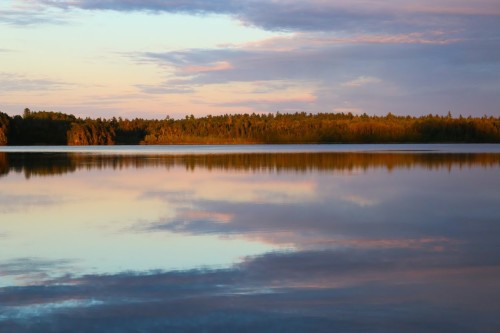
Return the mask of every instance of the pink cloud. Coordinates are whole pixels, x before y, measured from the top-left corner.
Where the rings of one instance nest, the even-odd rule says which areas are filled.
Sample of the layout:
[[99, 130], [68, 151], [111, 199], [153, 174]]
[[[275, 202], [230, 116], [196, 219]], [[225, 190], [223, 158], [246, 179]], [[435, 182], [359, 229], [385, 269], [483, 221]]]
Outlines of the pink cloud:
[[435, 14], [473, 15], [500, 15], [500, 3], [496, 0], [478, 0], [474, 1], [466, 0], [442, 0], [438, 1], [432, 0], [426, 0], [424, 1], [414, 2], [413, 4], [405, 6], [405, 9], [410, 12], [415, 12]]
[[223, 71], [228, 70], [233, 68], [233, 67], [229, 62], [225, 61], [220, 61], [211, 64], [205, 65], [194, 65], [188, 66], [184, 68], [183, 69], [184, 72], [195, 74], [196, 73], [201, 73], [212, 72]]
[[384, 34], [364, 35], [326, 40], [323, 42], [328, 43], [343, 43], [360, 44], [364, 43], [387, 44], [420, 44], [445, 45], [463, 41], [463, 38], [455, 38], [447, 37], [441, 32], [433, 32], [431, 33], [418, 33], [396, 34]]
[[[431, 45], [447, 45], [465, 41], [465, 38], [456, 37], [456, 31], [447, 32], [439, 30], [434, 31], [386, 34], [356, 34], [343, 36], [339, 36], [335, 34], [315, 33], [296, 33], [285, 36], [280, 36], [239, 44], [223, 44], [218, 46], [222, 48], [230, 48], [255, 51], [290, 52], [298, 50], [309, 51], [331, 45], [354, 44], [408, 44]], [[223, 69], [229, 69], [222, 66], [230, 63], [220, 62], [215, 65], [206, 66], [208, 70], [219, 66]], [[205, 70], [205, 65], [200, 67]]]

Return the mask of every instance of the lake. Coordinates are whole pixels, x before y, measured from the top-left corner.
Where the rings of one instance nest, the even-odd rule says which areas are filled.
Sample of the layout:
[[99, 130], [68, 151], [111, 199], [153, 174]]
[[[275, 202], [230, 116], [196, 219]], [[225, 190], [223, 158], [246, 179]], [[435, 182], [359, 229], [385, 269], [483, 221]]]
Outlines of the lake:
[[459, 145], [407, 145], [306, 145], [36, 147], [0, 147], [0, 332], [444, 332], [498, 332], [500, 307], [500, 144]]

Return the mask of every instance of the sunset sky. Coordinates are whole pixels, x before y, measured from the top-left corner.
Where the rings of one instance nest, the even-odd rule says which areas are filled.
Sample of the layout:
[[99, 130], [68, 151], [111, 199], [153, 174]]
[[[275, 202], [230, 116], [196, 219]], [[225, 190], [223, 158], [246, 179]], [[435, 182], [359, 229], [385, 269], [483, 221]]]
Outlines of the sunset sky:
[[198, 116], [232, 113], [305, 112], [351, 112], [355, 114], [385, 115], [389, 112], [399, 115], [447, 114], [449, 110], [455, 116], [500, 115], [500, 1], [493, 0], [243, 0], [1, 0], [0, 8], [0, 111], [13, 115], [22, 113], [23, 109], [58, 111], [84, 117], [126, 117], [163, 118], [167, 115], [176, 118], [191, 114]]

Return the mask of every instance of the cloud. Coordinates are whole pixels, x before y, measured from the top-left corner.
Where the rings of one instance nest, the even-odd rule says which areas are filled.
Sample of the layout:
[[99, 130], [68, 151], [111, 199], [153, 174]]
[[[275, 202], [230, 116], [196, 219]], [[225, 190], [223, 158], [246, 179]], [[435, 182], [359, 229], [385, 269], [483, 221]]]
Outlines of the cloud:
[[62, 90], [70, 88], [72, 84], [65, 82], [54, 80], [46, 79], [30, 78], [23, 74], [0, 72], [0, 85], [2, 88], [0, 93], [5, 93], [23, 91], [43, 91], [58, 90]]
[[359, 33], [340, 35], [328, 33], [311, 33], [303, 32], [291, 34], [284, 36], [272, 37], [262, 40], [254, 41], [241, 44], [223, 44], [219, 46], [222, 48], [242, 48], [255, 50], [285, 52], [293, 51], [301, 49], [306, 50], [317, 49], [330, 46], [339, 46], [359, 44], [384, 44], [388, 45], [395, 44], [415, 44], [446, 45], [455, 43], [464, 42], [465, 38], [456, 32], [431, 31], [424, 33], [391, 33], [385, 34]]
[[383, 81], [379, 78], [367, 76], [360, 76], [352, 80], [342, 83], [341, 86], [351, 88], [357, 88], [370, 84], [379, 83]]
[[[460, 41], [454, 37], [435, 32], [425, 37], [412, 35], [395, 37], [375, 35], [353, 36], [342, 38], [315, 34], [311, 35], [298, 34], [284, 38], [273, 38], [267, 41], [232, 46], [228, 48], [204, 49], [190, 49], [171, 52], [151, 52], [130, 56], [140, 62], [147, 61], [155, 63], [182, 81], [178, 88], [182, 89], [187, 85], [201, 87], [217, 84], [220, 92], [226, 91], [232, 98], [217, 105], [232, 107], [252, 107], [251, 101], [255, 101], [253, 111], [269, 112], [279, 109], [292, 109], [310, 112], [324, 112], [336, 109], [350, 108], [373, 114], [401, 113], [420, 115], [452, 111], [456, 114], [474, 114], [474, 104], [483, 105], [478, 115], [495, 113], [499, 98], [492, 88], [498, 86], [498, 76], [494, 75], [500, 63], [496, 46], [486, 39]], [[232, 84], [240, 82], [258, 85], [275, 81], [292, 83], [310, 92], [314, 99], [302, 104], [290, 105], [274, 103], [267, 98], [247, 96], [241, 101], [236, 100], [234, 93], [229, 94]], [[218, 63], [232, 64], [222, 70], [187, 73], [185, 68], [208, 68]], [[292, 94], [288, 93], [289, 99], [298, 99], [298, 90]], [[346, 89], [363, 87], [371, 89]], [[268, 91], [273, 95], [277, 91]]]
[[[427, 65], [427, 71], [433, 71], [438, 66], [445, 66], [449, 69], [460, 66], [497, 64], [500, 60], [490, 52], [497, 47], [487, 45], [485, 41], [472, 41], [460, 43], [447, 42], [447, 38], [438, 33], [435, 41], [423, 43], [404, 37], [398, 36], [391, 38], [387, 36], [353, 36], [344, 38], [297, 34], [299, 35], [283, 38], [273, 38], [255, 43], [233, 45], [228, 48], [206, 49], [190, 49], [168, 52], [148, 52], [140, 54], [131, 54], [130, 58], [139, 62], [147, 61], [172, 69], [179, 78], [184, 78], [183, 84], [190, 83], [216, 83], [232, 81], [244, 81], [302, 79], [310, 81], [328, 80], [328, 84], [336, 81], [343, 83], [338, 78], [353, 72], [363, 64], [366, 71], [384, 75], [383, 70], [391, 74], [396, 71], [404, 70], [407, 76], [411, 67], [420, 62]], [[199, 72], [185, 70], [190, 68], [201, 68]], [[214, 64], [225, 64], [223, 68], [214, 67]], [[474, 47], [477, 52], [470, 54], [470, 47]], [[362, 76], [381, 78], [373, 75], [363, 74]], [[393, 61], [392, 66], [387, 66], [387, 61]], [[212, 68], [217, 70], [202, 70]]]
[[170, 84], [168, 82], [164, 84], [154, 85], [137, 85], [136, 87], [140, 89], [143, 92], [149, 94], [171, 95], [172, 94], [190, 94], [195, 92], [196, 91], [192, 88], [188, 87], [180, 87], [178, 86], [174, 88], [169, 88]]
[[[145, 56], [174, 71], [175, 75], [188, 78], [194, 85], [228, 84], [240, 82], [289, 81], [301, 86], [315, 96], [315, 100], [300, 104], [288, 104], [270, 103], [258, 98], [246, 98], [254, 103], [222, 102], [220, 106], [250, 108], [255, 111], [298, 110], [309, 112], [324, 112], [336, 109], [354, 109], [373, 114], [415, 114], [442, 113], [452, 110], [456, 114], [474, 114], [475, 105], [483, 105], [478, 115], [496, 113], [499, 99], [491, 88], [499, 85], [498, 78], [486, 73], [494, 74], [500, 63], [498, 47], [490, 42], [499, 38], [492, 32], [498, 30], [498, 20], [491, 16], [481, 17], [458, 16], [442, 18], [420, 17], [390, 21], [387, 27], [372, 26], [369, 21], [353, 20], [354, 27], [345, 27], [340, 30], [309, 31], [301, 27], [292, 35], [214, 49], [194, 49], [165, 54], [151, 53]], [[223, 71], [206, 72], [188, 76], [182, 69], [191, 66], [204, 67], [214, 63], [228, 63], [232, 66]], [[344, 89], [364, 86], [370, 90]], [[287, 14], [285, 19], [304, 16]], [[441, 22], [424, 26], [420, 22]], [[262, 11], [280, 17], [275, 11]], [[315, 23], [320, 24], [321, 14]], [[411, 22], [408, 26], [400, 21]], [[386, 22], [374, 17], [377, 22]], [[329, 22], [338, 22], [332, 18]]]
[[260, 110], [267, 110], [272, 113], [276, 111], [284, 113], [288, 113], [301, 112], [310, 108], [311, 103], [316, 102], [316, 97], [310, 94], [301, 94], [295, 93], [294, 96], [284, 97], [280, 96], [265, 98], [256, 98], [240, 100], [234, 100], [230, 102], [217, 103], [216, 105], [220, 107], [225, 107], [229, 108], [240, 107], [252, 108]]
[[464, 41], [463, 37], [454, 37], [440, 31], [435, 31], [427, 33], [386, 34], [371, 34], [357, 35], [342, 38], [332, 39], [331, 42], [340, 43], [364, 43], [387, 44], [424, 44], [445, 45]]
[[141, 1], [119, 0], [108, 0], [104, 1], [92, 0], [39, 0], [38, 3], [44, 4], [65, 9], [75, 7], [90, 10], [106, 10], [129, 11], [139, 11], [143, 10], [150, 11], [160, 11], [178, 13], [227, 13], [236, 12], [242, 5], [238, 6], [238, 1], [229, 0], [215, 1], [196, 0], [178, 1], [173, 0], [159, 1], [151, 0]]
[[[186, 1], [74, 0], [70, 1], [41, 0], [32, 2], [50, 11], [69, 13], [73, 10], [110, 10], [122, 12], [140, 11], [159, 14], [189, 14], [212, 18], [217, 15], [229, 16], [240, 23], [280, 33], [269, 39], [240, 44], [225, 45], [212, 49], [183, 49], [167, 52], [157, 51], [137, 53], [130, 56], [137, 64], [158, 64], [166, 78], [156, 83], [135, 84], [138, 92], [149, 98], [172, 95], [176, 102], [213, 112], [219, 107], [232, 108], [232, 112], [272, 112], [278, 109], [285, 111], [325, 112], [350, 109], [377, 115], [389, 113], [422, 115], [432, 113], [445, 114], [450, 110], [455, 114], [472, 115], [495, 114], [500, 101], [497, 93], [499, 60], [498, 39], [500, 7], [494, 0], [466, 1], [428, 0], [413, 4], [403, 1], [344, 1], [255, 0], [247, 1], [226, 0], [216, 1], [190, 0]], [[235, 95], [234, 81], [257, 84], [265, 81], [288, 81], [305, 88], [316, 100], [303, 103], [274, 102], [269, 98]], [[348, 89], [344, 84], [358, 77], [377, 78], [382, 82], [363, 86], [367, 89]], [[224, 100], [212, 100], [213, 91], [203, 91], [204, 86], [219, 84], [218, 96], [227, 96]], [[177, 80], [185, 80], [183, 84], [173, 84]], [[299, 95], [289, 94], [293, 101]]]
[[183, 69], [186, 73], [191, 74], [202, 73], [206, 72], [223, 71], [228, 70], [233, 68], [231, 64], [225, 61], [220, 61], [214, 63], [201, 66], [200, 65], [196, 65], [188, 66]]
[[0, 23], [15, 26], [31, 26], [45, 24], [67, 24], [67, 17], [58, 13], [54, 13], [54, 11], [44, 7], [32, 1], [31, 5], [25, 4], [11, 7], [7, 9], [3, 9], [0, 6]]
[[375, 30], [384, 30], [412, 26], [440, 26], [450, 21], [450, 17], [478, 15], [483, 16], [491, 16], [500, 15], [500, 6], [489, 0], [483, 0], [472, 3], [464, 1], [450, 3], [450, 0], [426, 1], [412, 6], [400, 1], [351, 1], [338, 0], [334, 1], [302, 1], [298, 0], [272, 1], [259, 0], [245, 1], [228, 0], [216, 1], [191, 0], [179, 2], [174, 0], [158, 1], [149, 0], [143, 1], [113, 0], [104, 1], [88, 0], [63, 1], [55, 0], [39, 0], [38, 3], [61, 8], [78, 8], [90, 10], [144, 11], [174, 13], [201, 14], [219, 14], [230, 15], [245, 23], [272, 30], [320, 31], [343, 30], [364, 31]]

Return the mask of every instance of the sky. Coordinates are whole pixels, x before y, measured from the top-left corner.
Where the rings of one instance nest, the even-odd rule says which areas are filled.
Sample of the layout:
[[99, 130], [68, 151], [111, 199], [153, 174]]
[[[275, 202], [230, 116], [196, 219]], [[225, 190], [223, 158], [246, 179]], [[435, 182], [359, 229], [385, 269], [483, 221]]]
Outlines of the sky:
[[82, 117], [128, 117], [155, 118], [214, 115], [236, 113], [351, 112], [355, 114], [384, 115], [390, 112], [397, 115], [447, 114], [469, 116], [500, 115], [500, 2], [496, 0], [307, 0], [42, 0], [1, 0], [0, 5], [0, 111], [18, 115], [27, 107], [34, 111], [42, 110], [63, 112]]

